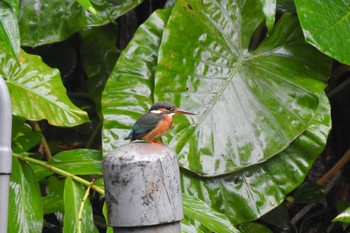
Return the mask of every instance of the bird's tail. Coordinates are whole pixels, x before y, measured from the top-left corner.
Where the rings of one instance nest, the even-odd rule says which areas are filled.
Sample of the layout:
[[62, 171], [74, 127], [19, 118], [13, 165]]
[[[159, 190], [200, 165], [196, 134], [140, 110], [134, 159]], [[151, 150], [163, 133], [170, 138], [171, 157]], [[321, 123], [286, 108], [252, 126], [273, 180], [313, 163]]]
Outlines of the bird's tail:
[[124, 139], [124, 140], [128, 140], [132, 138], [133, 131], [131, 130], [128, 134]]

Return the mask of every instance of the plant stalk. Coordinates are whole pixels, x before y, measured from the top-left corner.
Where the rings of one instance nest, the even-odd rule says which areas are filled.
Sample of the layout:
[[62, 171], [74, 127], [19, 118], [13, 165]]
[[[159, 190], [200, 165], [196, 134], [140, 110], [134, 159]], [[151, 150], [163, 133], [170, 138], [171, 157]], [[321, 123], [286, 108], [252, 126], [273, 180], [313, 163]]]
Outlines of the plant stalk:
[[36, 164], [49, 170], [57, 174], [61, 175], [65, 177], [70, 177], [74, 180], [88, 187], [92, 187], [90, 188], [92, 189], [103, 195], [105, 195], [105, 193], [104, 189], [92, 184], [88, 181], [78, 176], [72, 174], [63, 170], [58, 168], [51, 165], [46, 162], [42, 161], [29, 157], [25, 157], [15, 153], [13, 153], [13, 156], [23, 161]]
[[[45, 137], [43, 134], [42, 135], [41, 143], [44, 148], [44, 152], [45, 158], [47, 161], [51, 159], [52, 158], [52, 154]], [[40, 127], [38, 123], [39, 122], [33, 121], [30, 122], [30, 123], [33, 129], [38, 132], [42, 133], [41, 128]]]

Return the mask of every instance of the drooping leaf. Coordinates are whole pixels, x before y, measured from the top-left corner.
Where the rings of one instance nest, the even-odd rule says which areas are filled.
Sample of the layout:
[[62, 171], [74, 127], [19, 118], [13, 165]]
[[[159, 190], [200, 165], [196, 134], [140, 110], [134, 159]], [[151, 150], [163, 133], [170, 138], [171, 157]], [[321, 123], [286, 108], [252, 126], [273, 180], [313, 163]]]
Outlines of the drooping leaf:
[[88, 89], [90, 94], [93, 98], [97, 107], [99, 113], [101, 109], [101, 95], [106, 83], [107, 79], [112, 71], [115, 64], [117, 60], [119, 53], [116, 47], [117, 37], [117, 33], [118, 27], [114, 24], [109, 24], [104, 26], [98, 27], [91, 27], [87, 28], [80, 32], [82, 36], [81, 51], [82, 61], [85, 73], [87, 74], [88, 80]]
[[44, 213], [47, 214], [57, 212], [64, 212], [63, 197], [63, 193], [65, 180], [59, 179], [55, 176], [50, 176], [49, 178], [45, 180], [46, 184], [46, 188], [45, 190], [46, 196], [43, 197], [43, 201]]
[[325, 0], [321, 1], [315, 0], [306, 1], [300, 0], [295, 0], [295, 4], [300, 22], [307, 42], [311, 44], [324, 53], [333, 58], [345, 64], [350, 64], [350, 59], [349, 55], [350, 51], [350, 47], [345, 45], [350, 44], [350, 32], [349, 28], [350, 20], [350, 2], [342, 0]]
[[17, 64], [15, 60], [11, 57], [10, 53], [0, 46], [0, 52], [2, 55], [0, 58], [0, 73], [4, 78], [7, 84], [10, 93], [13, 111], [14, 115], [22, 116], [28, 120], [32, 120], [36, 121], [46, 119], [50, 124], [58, 126], [74, 126], [88, 121], [88, 117], [86, 113], [75, 106], [70, 100], [67, 95], [58, 70], [51, 68], [44, 63], [39, 56], [31, 55], [21, 51], [19, 59], [21, 64]]
[[[85, 10], [77, 1], [67, 0], [52, 0], [48, 1], [38, 0], [24, 0], [26, 1], [21, 1], [19, 15], [19, 26], [21, 34], [21, 39], [22, 45], [31, 46], [37, 46], [60, 41], [66, 39], [74, 33], [79, 31], [85, 27], [91, 25], [101, 25], [112, 21], [134, 7], [141, 3], [143, 0], [111, 1], [90, 0], [90, 2], [98, 14], [93, 14]], [[81, 2], [87, 0], [78, 0]]]
[[186, 216], [199, 222], [211, 231], [214, 232], [226, 233], [230, 233], [239, 232], [230, 222], [224, 214], [217, 212], [210, 207], [204, 202], [190, 195], [183, 194], [183, 204], [184, 212]]
[[[93, 216], [92, 210], [89, 198], [87, 198], [83, 204], [82, 201], [85, 193], [85, 189], [82, 184], [80, 184], [74, 181], [69, 177], [65, 180], [64, 195], [64, 223], [63, 232], [65, 233], [78, 232], [79, 221], [81, 221], [81, 232], [85, 232], [98, 233], [96, 226], [94, 225]], [[79, 211], [82, 204], [84, 205], [82, 214], [83, 215], [79, 216]]]
[[260, 0], [237, 2], [233, 0], [223, 1], [207, 1], [203, 4], [194, 0], [178, 0], [165, 27], [159, 53], [154, 90], [154, 101], [169, 100], [176, 105], [197, 113], [197, 115], [186, 118], [177, 118], [179, 122], [175, 121], [172, 133], [167, 136], [165, 142], [179, 154], [179, 160], [182, 166], [203, 176], [217, 176], [240, 170], [248, 166], [265, 161], [286, 148], [290, 143], [306, 129], [314, 115], [318, 104], [318, 96], [323, 90], [330, 71], [330, 61], [316, 50], [305, 43], [297, 18], [287, 14], [282, 17], [269, 35], [254, 52], [249, 50], [250, 38], [263, 19]]
[[97, 150], [87, 149], [76, 149], [74, 150], [69, 150], [61, 152], [57, 154], [50, 159], [48, 163], [49, 164], [66, 171], [73, 174], [77, 175], [102, 174], [102, 155], [101, 151]]
[[18, 58], [20, 49], [20, 39], [18, 23], [15, 10], [10, 5], [5, 2], [0, 2], [0, 38], [3, 40], [4, 44], [9, 51], [14, 55], [14, 57]]
[[199, 198], [216, 210], [225, 214], [231, 222], [240, 223], [250, 221], [258, 218], [265, 214], [280, 204], [284, 199], [287, 194], [293, 190], [302, 182], [314, 161], [324, 148], [331, 125], [330, 116], [330, 107], [326, 96], [323, 93], [320, 97], [320, 104], [317, 112], [311, 123], [305, 132], [300, 136], [286, 149], [272, 158], [260, 164], [257, 164], [226, 176], [215, 178], [201, 178], [187, 171], [182, 171], [182, 188], [183, 192]]
[[8, 232], [35, 233], [42, 231], [43, 223], [43, 208], [39, 185], [31, 168], [29, 164], [20, 162], [15, 158], [13, 158], [12, 163], [12, 170], [10, 188], [9, 216]]
[[33, 147], [39, 144], [43, 135], [39, 132], [35, 131], [27, 124], [23, 124], [23, 126], [21, 130], [14, 138], [12, 142], [12, 148], [13, 152], [17, 153], [26, 152]]
[[262, 4], [263, 10], [264, 15], [267, 27], [269, 32], [272, 30], [275, 20], [276, 8], [276, 0], [260, 0], [261, 4]]
[[144, 24], [139, 27], [134, 36], [132, 41], [128, 45], [121, 54], [113, 71], [107, 82], [102, 97], [102, 111], [104, 119], [103, 124], [103, 149], [105, 154], [121, 144], [126, 143], [123, 139], [131, 128], [132, 123], [148, 109], [152, 101], [153, 80], [155, 67], [157, 60], [158, 50], [164, 26], [172, 9], [165, 9], [159, 10], [152, 14]]

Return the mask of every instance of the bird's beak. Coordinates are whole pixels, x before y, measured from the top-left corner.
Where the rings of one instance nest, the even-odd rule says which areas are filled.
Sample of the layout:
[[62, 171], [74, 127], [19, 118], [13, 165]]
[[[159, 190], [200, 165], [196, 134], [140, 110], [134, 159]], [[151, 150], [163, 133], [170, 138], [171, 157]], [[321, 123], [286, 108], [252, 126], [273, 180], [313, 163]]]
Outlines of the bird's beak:
[[194, 115], [195, 115], [197, 114], [189, 112], [179, 109], [180, 108], [176, 108], [173, 112], [173, 113], [178, 114]]

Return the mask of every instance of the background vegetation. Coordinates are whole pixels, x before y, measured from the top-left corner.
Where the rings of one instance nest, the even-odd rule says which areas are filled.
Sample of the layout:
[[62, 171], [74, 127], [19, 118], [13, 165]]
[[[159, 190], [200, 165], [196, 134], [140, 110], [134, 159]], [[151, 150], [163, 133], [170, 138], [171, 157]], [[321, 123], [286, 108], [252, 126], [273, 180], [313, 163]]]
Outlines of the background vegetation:
[[0, 74], [5, 80], [10, 92], [13, 109], [13, 162], [10, 191], [9, 232], [111, 232], [105, 221], [105, 205], [101, 163], [105, 154], [126, 142], [122, 140], [136, 120], [156, 101], [165, 100], [198, 114], [190, 117], [180, 116], [175, 118], [174, 126], [170, 133], [163, 137], [163, 142], [179, 153], [185, 218], [181, 223], [183, 232], [346, 232], [349, 220], [349, 174], [345, 166], [348, 160], [349, 98], [350, 31], [349, 22], [350, 3], [339, 0], [310, 1], [294, 0], [234, 0], [216, 1], [182, 0], [172, 1], [140, 0], [112, 1], [85, 0], [19, 1], [1, 0], [0, 5]]

